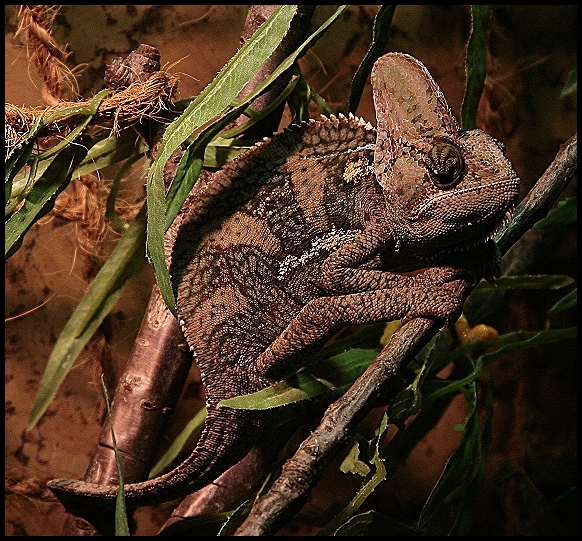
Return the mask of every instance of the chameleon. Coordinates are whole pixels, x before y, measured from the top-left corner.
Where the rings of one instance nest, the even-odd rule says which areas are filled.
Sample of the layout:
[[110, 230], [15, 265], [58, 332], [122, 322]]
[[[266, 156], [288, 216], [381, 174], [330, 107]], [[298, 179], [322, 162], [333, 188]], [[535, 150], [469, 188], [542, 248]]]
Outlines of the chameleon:
[[[520, 182], [500, 143], [478, 128], [463, 132], [434, 79], [420, 61], [404, 53], [387, 53], [375, 62], [371, 75], [376, 127], [356, 116], [333, 115], [294, 124], [256, 144], [192, 189], [189, 206], [176, 237], [169, 267], [181, 326], [200, 370], [206, 394], [207, 417], [201, 437], [191, 454], [173, 470], [150, 480], [124, 485], [127, 505], [144, 505], [180, 498], [206, 485], [241, 459], [260, 437], [267, 413], [218, 407], [221, 400], [262, 390], [297, 370], [343, 326], [420, 317], [433, 318], [447, 327], [461, 314], [462, 301], [452, 283], [460, 277], [491, 279], [498, 271], [499, 253], [491, 236], [510, 219], [518, 199]], [[66, 507], [103, 505], [115, 500], [118, 487], [57, 478], [47, 485]]]

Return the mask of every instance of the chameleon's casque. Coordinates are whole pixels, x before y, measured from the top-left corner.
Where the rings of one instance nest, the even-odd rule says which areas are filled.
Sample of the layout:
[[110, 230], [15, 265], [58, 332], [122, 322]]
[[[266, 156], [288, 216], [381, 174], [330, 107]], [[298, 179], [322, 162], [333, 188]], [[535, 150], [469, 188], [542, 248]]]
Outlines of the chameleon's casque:
[[[170, 271], [185, 335], [196, 357], [206, 391], [208, 414], [205, 429], [194, 451], [181, 465], [163, 476], [124, 487], [128, 503], [140, 505], [177, 498], [203, 487], [244, 456], [260, 435], [262, 414], [216, 407], [220, 400], [257, 391], [293, 372], [313, 349], [321, 346], [340, 326], [415, 317], [437, 318], [447, 325], [459, 315], [462, 303], [448, 282], [469, 272], [491, 278], [498, 262], [491, 236], [504, 222], [518, 200], [519, 180], [497, 143], [479, 129], [463, 133], [434, 80], [420, 62], [406, 54], [390, 53], [377, 60], [372, 75], [377, 128], [355, 117], [330, 117], [293, 126], [250, 149], [193, 189], [191, 207], [175, 241]], [[97, 503], [116, 498], [117, 488], [58, 478], [48, 486], [67, 507]], [[421, 269], [431, 265], [447, 266], [445, 273], [430, 267], [413, 277], [390, 271], [398, 268]], [[474, 267], [459, 265], [459, 253], [471, 263], [474, 253], [480, 254]]]

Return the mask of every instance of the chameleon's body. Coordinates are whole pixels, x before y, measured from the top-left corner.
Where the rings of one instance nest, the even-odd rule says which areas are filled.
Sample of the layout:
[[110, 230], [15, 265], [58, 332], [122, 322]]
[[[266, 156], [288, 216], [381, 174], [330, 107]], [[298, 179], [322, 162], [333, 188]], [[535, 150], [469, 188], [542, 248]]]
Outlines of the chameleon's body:
[[[145, 482], [126, 485], [126, 498], [136, 506], [179, 497], [205, 485], [245, 455], [259, 435], [261, 415], [216, 406], [220, 400], [257, 391], [295, 370], [311, 349], [322, 345], [339, 326], [421, 316], [441, 319], [445, 324], [460, 313], [461, 301], [447, 285], [466, 271], [454, 266], [439, 274], [431, 268], [413, 277], [393, 273], [387, 270], [403, 264], [411, 268], [450, 264], [447, 255], [471, 247], [491, 255], [489, 237], [504, 222], [518, 197], [519, 181], [497, 144], [479, 129], [463, 134], [438, 88], [423, 65], [407, 55], [391, 53], [378, 60], [372, 75], [378, 128], [355, 118], [334, 117], [297, 125], [251, 149], [194, 189], [189, 215], [179, 231], [173, 254], [171, 272], [184, 332], [199, 365], [207, 395], [208, 418], [202, 437], [190, 457], [170, 473]], [[48, 484], [65, 504], [75, 499], [88, 503], [114, 499], [117, 486], [101, 486], [70, 480], [55, 480]], [[495, 262], [475, 265], [490, 275]]]

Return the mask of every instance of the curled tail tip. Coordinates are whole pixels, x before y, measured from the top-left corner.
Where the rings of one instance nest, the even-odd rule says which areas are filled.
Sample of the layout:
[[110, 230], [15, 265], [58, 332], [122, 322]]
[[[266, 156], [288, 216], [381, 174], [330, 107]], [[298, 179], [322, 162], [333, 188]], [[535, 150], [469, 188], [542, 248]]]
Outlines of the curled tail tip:
[[46, 485], [53, 493], [68, 513], [76, 517], [81, 517], [87, 521], [103, 535], [113, 535], [112, 526], [115, 522], [117, 486], [98, 485], [93, 483], [65, 478], [49, 480]]
[[115, 498], [117, 494], [117, 486], [100, 485], [72, 479], [64, 478], [59, 478], [47, 482], [47, 486], [59, 500], [63, 503], [82, 500], [86, 503], [93, 501], [96, 503], [102, 502], [105, 500], [110, 500]]

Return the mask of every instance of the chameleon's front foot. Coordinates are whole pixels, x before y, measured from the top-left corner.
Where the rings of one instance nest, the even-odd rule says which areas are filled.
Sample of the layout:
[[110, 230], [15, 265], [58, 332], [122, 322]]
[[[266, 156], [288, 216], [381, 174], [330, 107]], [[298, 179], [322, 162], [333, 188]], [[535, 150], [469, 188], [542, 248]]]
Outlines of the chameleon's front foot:
[[409, 291], [409, 307], [406, 313], [402, 319], [403, 324], [415, 318], [425, 318], [438, 320], [443, 322], [443, 328], [450, 326], [457, 321], [461, 314], [464, 301], [468, 288], [472, 282], [469, 276], [461, 274], [458, 279], [447, 281], [441, 285], [432, 284], [428, 286], [415, 288]]

